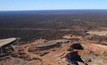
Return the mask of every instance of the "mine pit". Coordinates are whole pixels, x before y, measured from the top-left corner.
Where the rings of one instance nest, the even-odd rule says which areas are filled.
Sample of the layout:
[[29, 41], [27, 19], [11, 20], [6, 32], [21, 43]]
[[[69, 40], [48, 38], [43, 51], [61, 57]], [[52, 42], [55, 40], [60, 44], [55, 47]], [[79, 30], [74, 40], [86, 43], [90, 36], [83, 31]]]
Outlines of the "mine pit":
[[75, 43], [77, 44], [73, 44], [71, 47], [71, 48], [81, 50], [83, 50], [83, 48], [80, 43]]
[[69, 48], [73, 48], [74, 50], [67, 54], [66, 57], [66, 61], [70, 63], [75, 65], [79, 65], [78, 61], [79, 62], [80, 62], [84, 64], [85, 65], [96, 65], [94, 64], [99, 65], [103, 65], [107, 64], [107, 53], [106, 49], [103, 45], [93, 44], [95, 45], [91, 44], [93, 45], [89, 44], [86, 45], [77, 43], [75, 44], [74, 44]]
[[69, 53], [66, 55], [66, 60], [70, 63], [78, 65], [78, 63], [76, 62], [80, 61], [78, 62], [83, 62], [84, 64], [84, 62], [78, 54], [78, 52], [76, 51]]

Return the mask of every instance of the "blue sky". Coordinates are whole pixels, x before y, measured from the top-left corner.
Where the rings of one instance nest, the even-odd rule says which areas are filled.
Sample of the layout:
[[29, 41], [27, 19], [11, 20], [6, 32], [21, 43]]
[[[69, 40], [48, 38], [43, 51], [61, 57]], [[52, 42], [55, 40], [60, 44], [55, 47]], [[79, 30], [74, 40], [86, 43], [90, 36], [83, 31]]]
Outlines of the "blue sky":
[[51, 10], [66, 9], [107, 9], [107, 0], [0, 0], [0, 10]]

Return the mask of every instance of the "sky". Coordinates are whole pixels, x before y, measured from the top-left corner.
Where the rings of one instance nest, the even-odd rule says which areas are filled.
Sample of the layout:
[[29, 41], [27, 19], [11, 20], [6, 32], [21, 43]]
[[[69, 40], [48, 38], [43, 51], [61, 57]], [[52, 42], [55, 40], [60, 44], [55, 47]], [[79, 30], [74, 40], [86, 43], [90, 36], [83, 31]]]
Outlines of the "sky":
[[71, 9], [107, 9], [107, 0], [0, 0], [0, 11], [16, 10], [65, 10], [68, 9], [66, 10]]

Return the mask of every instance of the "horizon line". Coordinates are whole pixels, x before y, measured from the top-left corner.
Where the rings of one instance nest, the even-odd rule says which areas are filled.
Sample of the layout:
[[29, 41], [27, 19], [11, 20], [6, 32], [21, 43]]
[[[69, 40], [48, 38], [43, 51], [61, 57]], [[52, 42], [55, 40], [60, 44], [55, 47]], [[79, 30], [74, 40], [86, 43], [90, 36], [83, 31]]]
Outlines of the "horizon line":
[[0, 10], [1, 11], [48, 11], [61, 10], [107, 10], [107, 9], [39, 9], [37, 10]]

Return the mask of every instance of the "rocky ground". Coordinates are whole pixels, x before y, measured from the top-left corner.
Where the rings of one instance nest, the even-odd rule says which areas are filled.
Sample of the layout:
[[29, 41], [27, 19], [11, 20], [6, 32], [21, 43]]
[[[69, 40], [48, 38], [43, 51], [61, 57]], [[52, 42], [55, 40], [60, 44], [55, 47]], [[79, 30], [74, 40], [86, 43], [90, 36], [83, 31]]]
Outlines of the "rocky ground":
[[[85, 39], [83, 39], [87, 37], [85, 37], [72, 35], [68, 35], [66, 36], [62, 36], [65, 38], [70, 40], [70, 42], [64, 43], [60, 42], [62, 43], [58, 46], [50, 46], [43, 48], [37, 48], [37, 45], [44, 44], [49, 41], [53, 41], [55, 40], [51, 40], [39, 39], [32, 42], [21, 45], [12, 45], [12, 49], [14, 50], [7, 50], [9, 51], [4, 54], [9, 54], [5, 56], [2, 56], [0, 59], [0, 65], [8, 65], [6, 64], [11, 65], [106, 65], [107, 63], [107, 46], [102, 44], [97, 44], [99, 43], [93, 42]], [[103, 42], [106, 43], [107, 43], [107, 42]]]

